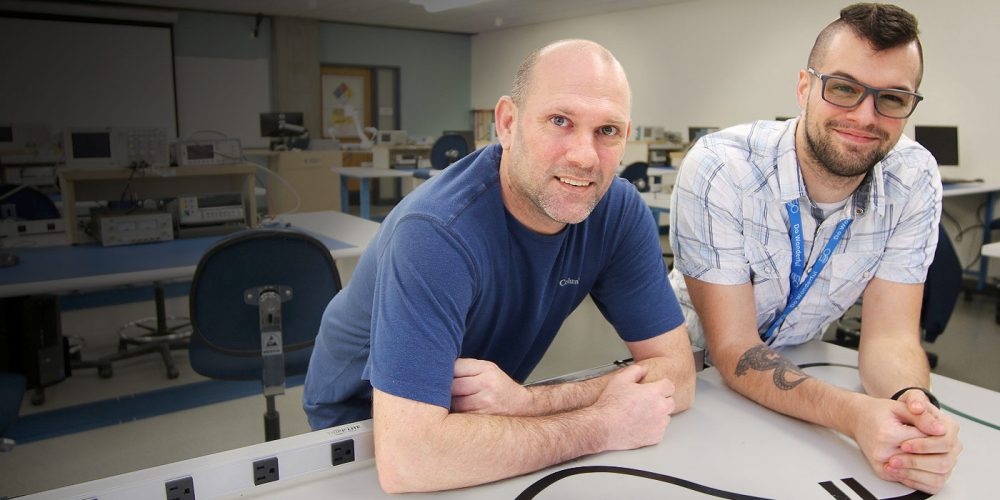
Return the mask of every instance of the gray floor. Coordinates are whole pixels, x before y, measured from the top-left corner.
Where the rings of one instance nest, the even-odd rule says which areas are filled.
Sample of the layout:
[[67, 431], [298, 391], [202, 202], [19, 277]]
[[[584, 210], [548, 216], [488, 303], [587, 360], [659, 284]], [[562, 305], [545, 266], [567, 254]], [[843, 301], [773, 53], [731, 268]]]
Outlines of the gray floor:
[[[253, 444], [263, 440], [262, 422], [263, 397], [257, 396], [232, 401], [17, 446], [13, 451], [0, 454], [0, 496], [16, 496]], [[939, 355], [938, 373], [1000, 392], [1000, 327], [994, 323], [995, 298], [975, 297], [970, 301], [960, 300], [948, 330], [934, 343], [925, 347]], [[628, 353], [591, 301], [587, 300], [567, 321], [549, 351], [528, 381], [538, 380], [628, 357]], [[93, 371], [82, 372], [48, 390], [45, 410], [185, 383], [202, 379], [187, 367], [184, 352], [178, 351], [174, 356], [180, 363], [182, 378], [170, 382], [164, 377], [162, 364], [155, 355], [116, 364], [114, 378], [100, 380]], [[298, 386], [279, 398], [283, 435], [287, 436], [309, 431], [300, 404], [301, 390]], [[21, 413], [40, 411], [25, 400]]]

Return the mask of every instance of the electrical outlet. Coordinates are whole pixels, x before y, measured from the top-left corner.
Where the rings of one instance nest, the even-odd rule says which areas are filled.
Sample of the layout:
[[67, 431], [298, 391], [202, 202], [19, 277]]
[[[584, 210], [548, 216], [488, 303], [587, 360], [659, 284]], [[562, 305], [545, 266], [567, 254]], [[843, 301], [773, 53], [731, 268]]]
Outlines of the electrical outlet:
[[165, 483], [166, 496], [166, 500], [195, 500], [194, 486], [192, 477], [188, 476]]
[[331, 444], [332, 458], [332, 465], [335, 466], [354, 461], [354, 440], [352, 439], [341, 441]]
[[253, 468], [254, 486], [258, 485], [268, 483], [279, 479], [279, 466], [277, 457], [271, 457], [253, 462]]

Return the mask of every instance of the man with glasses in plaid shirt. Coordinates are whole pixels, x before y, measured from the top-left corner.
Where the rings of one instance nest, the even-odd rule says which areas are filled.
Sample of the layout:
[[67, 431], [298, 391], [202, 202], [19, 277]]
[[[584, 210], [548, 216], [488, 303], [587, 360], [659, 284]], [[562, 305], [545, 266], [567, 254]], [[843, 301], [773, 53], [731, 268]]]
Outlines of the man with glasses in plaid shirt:
[[[916, 18], [906, 10], [887, 4], [857, 4], [848, 7], [819, 34], [796, 88], [802, 115], [786, 122], [760, 122], [734, 127], [702, 138], [683, 160], [672, 200], [670, 237], [676, 260], [671, 278], [683, 306], [692, 342], [706, 347], [710, 358], [732, 389], [775, 411], [834, 429], [854, 439], [878, 477], [934, 494], [940, 490], [949, 476], [962, 449], [955, 420], [941, 412], [929, 388], [929, 366], [920, 342], [919, 319], [924, 279], [935, 252], [941, 208], [941, 183], [935, 160], [924, 148], [902, 135], [904, 124], [922, 98], [918, 92], [923, 66]], [[816, 339], [859, 298], [863, 298], [859, 364], [865, 394], [848, 391], [815, 379], [781, 356], [779, 347]]]

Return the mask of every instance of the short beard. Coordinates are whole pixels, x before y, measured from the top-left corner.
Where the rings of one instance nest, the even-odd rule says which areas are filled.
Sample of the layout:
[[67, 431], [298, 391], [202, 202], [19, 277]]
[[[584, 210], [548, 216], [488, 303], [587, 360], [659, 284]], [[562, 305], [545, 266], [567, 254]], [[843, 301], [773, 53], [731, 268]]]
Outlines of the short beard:
[[597, 206], [603, 196], [590, 201], [585, 209], [585, 213], [569, 214], [560, 214], [560, 203], [552, 197], [547, 195], [542, 185], [528, 182], [521, 176], [522, 169], [531, 162], [530, 157], [527, 153], [525, 147], [526, 141], [520, 136], [515, 138], [515, 143], [521, 145], [511, 151], [511, 157], [512, 168], [520, 172], [512, 179], [511, 187], [522, 196], [524, 200], [534, 206], [528, 209], [538, 208], [547, 217], [553, 221], [564, 224], [578, 224], [587, 218]]
[[600, 198], [590, 201], [585, 209], [583, 213], [578, 212], [574, 214], [566, 213], [566, 210], [560, 210], [562, 207], [561, 203], [545, 192], [544, 188], [540, 185], [528, 184], [522, 184], [520, 179], [513, 186], [523, 197], [540, 210], [550, 219], [556, 222], [566, 224], [577, 224], [585, 220], [596, 207], [600, 200]]
[[570, 213], [562, 216], [557, 213], [557, 209], [551, 199], [543, 195], [543, 193], [537, 193], [535, 199], [538, 205], [545, 213], [548, 217], [557, 222], [568, 224], [578, 224], [587, 218], [597, 205], [600, 199], [592, 200], [583, 213], [577, 213], [575, 217], [569, 217]]
[[[812, 155], [825, 170], [834, 176], [846, 178], [852, 178], [864, 175], [886, 156], [891, 148], [891, 144], [885, 150], [877, 149], [863, 156], [852, 155], [843, 153], [835, 147], [829, 135], [825, 136], [818, 134], [819, 138], [814, 138], [810, 128], [807, 123], [805, 132], [807, 142]], [[866, 131], [878, 133], [884, 141], [886, 136], [882, 131], [870, 129]]]

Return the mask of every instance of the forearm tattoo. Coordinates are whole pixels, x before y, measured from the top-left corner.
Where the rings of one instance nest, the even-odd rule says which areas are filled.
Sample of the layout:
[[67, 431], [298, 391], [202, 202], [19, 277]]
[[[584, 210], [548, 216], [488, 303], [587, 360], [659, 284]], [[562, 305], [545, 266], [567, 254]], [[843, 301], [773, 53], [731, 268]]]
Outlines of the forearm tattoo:
[[737, 377], [747, 374], [748, 370], [763, 371], [774, 370], [773, 375], [774, 386], [782, 390], [791, 390], [810, 377], [794, 364], [782, 357], [777, 352], [762, 344], [747, 350], [739, 360], [735, 370]]

